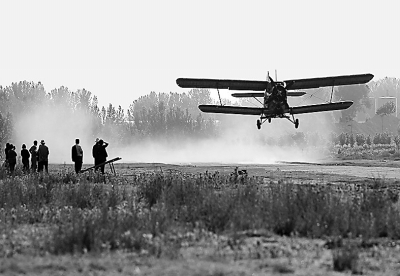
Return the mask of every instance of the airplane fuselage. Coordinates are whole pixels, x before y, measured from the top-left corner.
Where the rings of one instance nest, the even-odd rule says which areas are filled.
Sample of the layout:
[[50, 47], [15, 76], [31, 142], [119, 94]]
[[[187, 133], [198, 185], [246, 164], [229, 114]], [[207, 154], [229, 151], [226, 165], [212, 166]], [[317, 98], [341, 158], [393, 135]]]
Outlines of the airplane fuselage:
[[279, 84], [275, 84], [277, 85], [272, 85], [266, 89], [265, 93], [264, 94], [264, 108], [274, 112], [271, 112], [277, 115], [281, 115], [286, 112], [289, 108], [289, 106], [287, 102], [287, 92], [285, 88], [281, 85]]

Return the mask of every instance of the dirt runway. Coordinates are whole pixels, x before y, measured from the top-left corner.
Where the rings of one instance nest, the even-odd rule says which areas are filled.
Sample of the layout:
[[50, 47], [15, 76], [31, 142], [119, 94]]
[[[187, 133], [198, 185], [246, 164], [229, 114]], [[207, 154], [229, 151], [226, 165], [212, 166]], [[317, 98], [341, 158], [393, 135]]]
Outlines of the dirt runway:
[[392, 182], [400, 178], [400, 161], [370, 160], [355, 160], [353, 161], [327, 161], [316, 163], [279, 162], [272, 164], [214, 164], [206, 163], [184, 164], [141, 163], [127, 163], [117, 164], [116, 169], [128, 169], [128, 171], [124, 170], [124, 174], [129, 175], [130, 173], [147, 172], [169, 172], [167, 171], [185, 173], [198, 174], [207, 172], [212, 173], [217, 171], [222, 174], [233, 174], [236, 168], [240, 171], [246, 171], [249, 177], [262, 177], [266, 181], [289, 181], [295, 183], [314, 183], [319, 184], [350, 183], [361, 182], [365, 180], [372, 181], [379, 179], [384, 179]]

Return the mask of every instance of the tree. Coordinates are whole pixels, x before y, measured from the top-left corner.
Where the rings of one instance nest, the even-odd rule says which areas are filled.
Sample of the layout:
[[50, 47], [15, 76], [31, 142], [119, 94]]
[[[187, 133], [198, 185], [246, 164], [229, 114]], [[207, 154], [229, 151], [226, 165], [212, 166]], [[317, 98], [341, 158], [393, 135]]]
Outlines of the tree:
[[[1, 111], [0, 113], [0, 141], [1, 145], [3, 145], [10, 141], [12, 137], [13, 133], [13, 126], [12, 117], [11, 113], [7, 112], [6, 116], [2, 116]], [[0, 153], [0, 157], [4, 153], [3, 149]]]
[[31, 112], [41, 106], [41, 107], [45, 106], [48, 102], [49, 97], [45, 90], [43, 85], [39, 81], [38, 83], [23, 81], [18, 82], [20, 83], [13, 83], [9, 86], [5, 88], [8, 100], [8, 105], [7, 110], [3, 110], [3, 112], [12, 112], [13, 117], [17, 119], [21, 115], [27, 112]]
[[72, 101], [73, 103], [72, 94], [67, 87], [61, 86], [60, 88], [51, 90], [50, 95], [52, 104], [58, 108], [67, 108], [71, 109]]
[[85, 89], [79, 89], [75, 94], [74, 92], [75, 102], [75, 110], [78, 110], [88, 114], [90, 111], [92, 100], [91, 92]]
[[390, 115], [396, 111], [396, 106], [394, 102], [392, 101], [386, 103], [379, 108], [378, 109], [376, 113], [377, 115], [381, 116], [382, 122], [382, 134], [383, 132], [383, 120], [384, 116]]
[[378, 81], [371, 81], [369, 85], [369, 86], [371, 90], [371, 95], [375, 97], [390, 96], [395, 96], [399, 94], [400, 92], [400, 79], [385, 77], [387, 78], [376, 80]]
[[335, 95], [338, 100], [348, 101], [352, 101], [353, 105], [349, 108], [341, 111], [342, 115], [340, 121], [350, 121], [354, 119], [359, 111], [361, 111], [365, 108], [369, 108], [371, 105], [370, 101], [368, 97], [370, 92], [368, 85], [352, 85], [350, 86], [340, 86], [336, 91]]
[[395, 113], [396, 109], [396, 106], [394, 102], [392, 101], [386, 103], [379, 108], [377, 110], [376, 114], [382, 116], [386, 116]]

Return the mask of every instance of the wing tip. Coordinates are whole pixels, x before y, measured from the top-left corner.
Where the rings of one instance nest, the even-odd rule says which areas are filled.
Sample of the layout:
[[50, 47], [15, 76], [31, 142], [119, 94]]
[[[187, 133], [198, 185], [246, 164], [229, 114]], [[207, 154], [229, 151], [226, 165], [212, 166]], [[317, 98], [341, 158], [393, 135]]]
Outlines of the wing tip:
[[193, 86], [193, 81], [195, 81], [198, 79], [186, 78], [177, 78], [176, 81], [176, 83], [179, 87], [184, 88], [196, 88], [196, 86]]
[[183, 78], [177, 78], [176, 80], [176, 84], [180, 87], [183, 87], [181, 86]]
[[370, 73], [366, 74], [367, 78], [368, 76], [368, 81], [366, 82], [368, 82], [374, 78], [374, 75]]

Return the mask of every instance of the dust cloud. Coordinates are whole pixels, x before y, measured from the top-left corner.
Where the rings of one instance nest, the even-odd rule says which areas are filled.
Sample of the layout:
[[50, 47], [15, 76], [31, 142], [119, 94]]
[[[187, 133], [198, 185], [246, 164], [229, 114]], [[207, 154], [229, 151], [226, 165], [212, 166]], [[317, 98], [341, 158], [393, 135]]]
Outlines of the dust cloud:
[[85, 114], [77, 112], [71, 116], [71, 112], [60, 107], [54, 106], [42, 106], [31, 112], [26, 112], [16, 117], [14, 123], [15, 144], [18, 155], [23, 143], [25, 143], [28, 149], [33, 145], [33, 141], [37, 140], [39, 145], [41, 140], [44, 140], [49, 149], [49, 163], [72, 163], [71, 156], [71, 149], [74, 144], [76, 138], [80, 138], [80, 143], [84, 150], [84, 163], [93, 163], [92, 158], [91, 150], [94, 140], [91, 134], [91, 121], [90, 116], [85, 116]]
[[[265, 122], [259, 131], [256, 125], [257, 116], [223, 115], [217, 115], [220, 126], [220, 131], [218, 138], [200, 139], [185, 139], [174, 142], [148, 140], [144, 142], [132, 141], [129, 146], [121, 147], [109, 137], [99, 137], [110, 143], [107, 149], [109, 158], [122, 157], [121, 163], [138, 162], [183, 164], [204, 163], [238, 163], [247, 164], [254, 163], [261, 164], [274, 163], [279, 161], [302, 162], [316, 162], [327, 157], [324, 150], [333, 124], [333, 116], [328, 112], [297, 116], [300, 121], [299, 129], [295, 129], [293, 124], [285, 119], [273, 119], [271, 123]], [[93, 164], [92, 149], [95, 138], [92, 134], [92, 125], [91, 116], [76, 112], [71, 117], [71, 112], [61, 108], [45, 106], [39, 107], [36, 111], [21, 115], [16, 118], [14, 123], [16, 148], [18, 153], [23, 142], [29, 149], [35, 139], [39, 143], [43, 139], [50, 150], [49, 163], [66, 164], [72, 163], [71, 156], [71, 148], [75, 143], [75, 138], [79, 138], [84, 152], [84, 164]], [[289, 138], [304, 133], [316, 133], [323, 139], [316, 142], [308, 141], [300, 143]], [[288, 142], [284, 142], [285, 138]]]
[[[273, 119], [271, 123], [266, 122], [259, 131], [256, 126], [257, 116], [222, 115], [224, 128], [218, 138], [193, 141], [182, 141], [174, 143], [155, 141], [150, 141], [131, 146], [120, 150], [115, 149], [115, 153], [123, 158], [123, 162], [138, 162], [184, 164], [209, 163], [221, 164], [225, 163], [252, 164], [269, 164], [281, 161], [294, 162], [316, 162], [327, 158], [326, 149], [331, 125], [325, 116], [313, 114], [300, 117], [300, 126], [297, 131], [291, 122], [285, 119]], [[307, 141], [303, 143], [282, 143], [282, 137], [291, 137], [297, 133], [311, 133], [318, 133], [321, 139], [314, 143]]]

